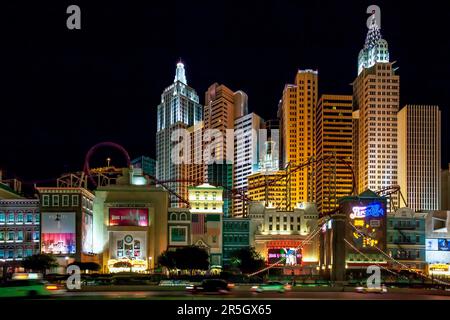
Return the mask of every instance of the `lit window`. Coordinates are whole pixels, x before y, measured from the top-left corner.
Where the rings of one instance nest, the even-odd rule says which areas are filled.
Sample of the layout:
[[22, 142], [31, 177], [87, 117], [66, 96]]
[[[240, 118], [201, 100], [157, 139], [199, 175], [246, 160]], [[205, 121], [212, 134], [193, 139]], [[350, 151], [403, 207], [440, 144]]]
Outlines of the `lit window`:
[[32, 223], [33, 221], [33, 215], [31, 213], [27, 213], [26, 218], [26, 223]]
[[63, 195], [62, 198], [62, 206], [66, 207], [69, 206], [69, 195]]
[[0, 214], [0, 224], [4, 224], [5, 222], [5, 215], [2, 211]]
[[52, 206], [59, 206], [59, 195], [52, 195]]
[[19, 223], [23, 223], [23, 213], [19, 213], [17, 214], [17, 218], [16, 222]]
[[8, 216], [8, 223], [14, 223], [14, 214], [13, 213], [9, 213]]
[[72, 195], [72, 206], [78, 206], [79, 204], [79, 199], [78, 195]]
[[49, 205], [49, 195], [43, 195], [42, 199], [43, 203], [43, 207], [44, 206], [48, 207]]

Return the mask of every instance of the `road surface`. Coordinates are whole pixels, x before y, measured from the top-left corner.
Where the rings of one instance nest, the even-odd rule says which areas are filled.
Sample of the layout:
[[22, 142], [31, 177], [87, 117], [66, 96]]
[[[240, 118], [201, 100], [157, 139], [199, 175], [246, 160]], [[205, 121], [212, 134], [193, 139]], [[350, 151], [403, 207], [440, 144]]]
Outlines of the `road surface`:
[[126, 300], [140, 300], [157, 299], [180, 300], [224, 299], [243, 299], [250, 300], [254, 299], [261, 300], [288, 300], [292, 299], [299, 300], [386, 300], [450, 300], [450, 295], [435, 293], [425, 294], [411, 290], [411, 292], [404, 293], [390, 292], [384, 294], [368, 293], [344, 292], [294, 292], [294, 291], [282, 293], [255, 293], [247, 291], [233, 291], [228, 294], [192, 294], [181, 291], [132, 291], [110, 292], [67, 292], [61, 295], [52, 297], [51, 299], [64, 300]]

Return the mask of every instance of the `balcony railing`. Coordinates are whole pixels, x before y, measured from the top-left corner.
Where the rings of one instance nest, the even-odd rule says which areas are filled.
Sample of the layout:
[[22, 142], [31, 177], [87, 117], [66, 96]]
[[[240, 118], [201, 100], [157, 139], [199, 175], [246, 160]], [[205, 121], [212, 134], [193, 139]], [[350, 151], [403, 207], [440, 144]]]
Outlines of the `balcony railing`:
[[421, 244], [415, 241], [410, 240], [406, 240], [396, 239], [398, 240], [394, 240], [394, 244], [412, 245], [419, 245]]
[[418, 227], [416, 225], [408, 224], [406, 225], [396, 225], [395, 224], [394, 229], [401, 230], [414, 230]]
[[421, 258], [420, 257], [412, 256], [399, 256], [395, 255], [391, 257], [396, 260], [405, 260], [409, 261], [416, 260], [421, 260]]

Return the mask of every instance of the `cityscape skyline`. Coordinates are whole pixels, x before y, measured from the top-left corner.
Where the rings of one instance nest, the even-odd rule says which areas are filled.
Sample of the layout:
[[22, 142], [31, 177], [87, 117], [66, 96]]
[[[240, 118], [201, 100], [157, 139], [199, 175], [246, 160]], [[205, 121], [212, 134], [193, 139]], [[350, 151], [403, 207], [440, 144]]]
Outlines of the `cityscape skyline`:
[[[184, 48], [175, 48], [160, 46], [154, 51], [154, 59], [143, 59], [149, 49], [136, 46], [119, 50], [123, 57], [118, 59], [119, 51], [95, 62], [99, 65], [86, 64], [86, 59], [92, 55], [80, 40], [71, 36], [63, 44], [64, 49], [51, 55], [55, 60], [42, 57], [49, 49], [38, 50], [36, 59], [22, 60], [23, 65], [13, 72], [11, 66], [6, 66], [5, 76], [10, 77], [5, 96], [7, 108], [4, 113], [5, 118], [18, 117], [18, 112], [24, 108], [30, 116], [22, 119], [25, 130], [15, 130], [11, 127], [14, 122], [5, 122], [5, 137], [0, 146], [5, 152], [0, 159], [0, 166], [10, 175], [30, 182], [58, 176], [63, 172], [81, 170], [84, 157], [89, 147], [101, 141], [108, 140], [116, 141], [125, 146], [134, 157], [143, 154], [154, 158], [155, 154], [156, 106], [159, 99], [155, 97], [155, 92], [161, 92], [173, 79], [173, 67], [180, 55], [187, 68], [189, 83], [201, 95], [214, 82], [222, 83], [228, 87], [242, 90], [249, 95], [249, 112], [254, 112], [266, 119], [274, 118], [278, 101], [281, 97], [283, 85], [292, 81], [295, 70], [310, 68], [319, 70], [319, 94], [351, 94], [351, 88], [348, 84], [354, 79], [356, 72], [356, 59], [360, 44], [364, 41], [364, 24], [366, 17], [360, 14], [368, 6], [356, 6], [348, 10], [356, 10], [358, 18], [351, 21], [342, 21], [343, 30], [349, 24], [355, 27], [338, 41], [330, 41], [330, 35], [323, 33], [323, 26], [310, 34], [301, 28], [303, 40], [313, 41], [311, 46], [298, 52], [302, 45], [293, 40], [293, 51], [288, 50], [289, 45], [280, 46], [277, 54], [273, 54], [276, 46], [266, 46], [261, 55], [254, 54], [259, 50], [250, 48], [256, 39], [248, 39], [247, 46], [242, 36], [238, 38], [238, 44], [243, 45], [239, 56], [229, 54], [230, 50], [218, 55], [220, 46], [214, 47], [214, 40], [206, 46], [212, 54], [202, 55], [183, 40], [177, 46], [185, 44]], [[432, 52], [436, 55], [444, 55], [448, 48], [445, 43], [436, 43], [437, 49], [418, 53], [413, 50], [408, 51], [410, 36], [400, 23], [404, 16], [418, 16], [418, 10], [401, 14], [396, 6], [381, 3], [383, 36], [390, 43], [391, 61], [396, 61], [402, 81], [400, 108], [408, 104], [432, 104], [441, 107], [443, 123], [448, 119], [448, 94], [445, 90], [445, 81], [440, 73], [445, 74], [446, 64], [441, 69], [433, 68], [436, 59], [427, 59], [430, 83], [425, 84], [426, 90], [416, 90], [424, 84], [420, 81], [425, 71], [420, 66], [423, 56]], [[54, 109], [62, 101], [67, 102], [67, 109], [80, 110], [83, 120], [70, 126], [71, 130], [58, 130], [47, 122], [64, 122], [59, 112]], [[272, 44], [279, 40], [292, 39], [289, 29], [276, 28], [276, 30], [255, 38], [266, 39]], [[135, 112], [127, 112], [126, 120], [115, 126], [110, 124], [120, 110], [120, 106], [128, 100]], [[73, 76], [61, 89], [56, 83], [59, 64]], [[317, 54], [317, 45], [322, 40], [328, 49], [344, 53], [331, 59], [325, 54]], [[86, 32], [88, 46], [101, 29], [92, 20], [88, 20], [92, 29]], [[26, 80], [22, 85], [33, 97], [32, 104], [29, 95], [17, 95], [17, 83], [18, 79]], [[40, 152], [49, 155], [45, 162], [36, 157], [33, 161], [26, 160], [25, 154]], [[449, 161], [447, 148], [442, 148], [441, 167], [445, 169]], [[331, 5], [325, 8], [331, 21], [337, 21], [340, 11], [333, 14], [327, 10], [338, 9]], [[56, 87], [55, 97], [45, 95], [44, 87], [50, 84]], [[54, 35], [61, 35], [61, 29], [44, 36], [42, 44], [47, 44]], [[157, 76], [150, 72], [144, 75], [154, 63], [160, 64]], [[447, 126], [442, 125], [442, 147], [447, 143]], [[97, 81], [101, 80], [97, 91], [90, 87], [92, 74]], [[65, 52], [75, 45], [81, 45], [78, 54]], [[132, 63], [126, 58], [135, 53], [138, 59]], [[15, 67], [21, 57], [20, 53], [10, 64]], [[121, 160], [112, 153], [113, 165]], [[230, 35], [221, 33], [219, 39], [228, 39]], [[87, 108], [87, 101], [95, 104], [96, 108]], [[111, 67], [116, 62], [120, 63], [113, 73]], [[35, 81], [38, 74], [42, 77], [42, 84]], [[88, 86], [77, 84], [82, 78]], [[25, 45], [21, 44], [14, 48], [20, 50]], [[142, 90], [151, 83], [151, 90]], [[97, 160], [102, 163], [108, 154]], [[423, 26], [422, 32], [428, 30], [429, 26]], [[66, 96], [67, 90], [76, 94]], [[41, 117], [38, 125], [33, 119]], [[100, 53], [94, 44], [95, 55]], [[149, 75], [158, 79], [155, 84]], [[154, 10], [167, 10], [157, 6]], [[433, 41], [431, 37], [420, 41]], [[30, 130], [34, 133], [32, 140], [29, 134]], [[39, 108], [27, 108], [34, 104]], [[274, 10], [281, 8], [272, 4]], [[263, 77], [265, 71], [271, 76]], [[141, 102], [134, 103], [137, 96]], [[201, 96], [200, 103], [205, 105]]]
[[[90, 299], [178, 299], [195, 294], [194, 303], [212, 293], [227, 294], [219, 299], [252, 299], [265, 294], [286, 294], [287, 298], [268, 296], [262, 299], [359, 299], [375, 299], [374, 294], [384, 294], [384, 299], [450, 299], [450, 150], [450, 91], [448, 85], [450, 41], [437, 42], [436, 27], [444, 28], [443, 12], [410, 6], [406, 8], [383, 1], [344, 7], [336, 3], [256, 2], [226, 4], [181, 2], [131, 6], [70, 4], [66, 9], [66, 29], [52, 28], [52, 15], [63, 5], [28, 7], [47, 18], [39, 29], [37, 19], [25, 13], [27, 20], [7, 42], [3, 76], [8, 80], [4, 86], [0, 138], [0, 298]], [[422, 26], [420, 18], [431, 12], [436, 15]], [[25, 30], [28, 22], [35, 25], [33, 31]], [[20, 27], [8, 18], [9, 27]], [[9, 4], [10, 12], [20, 7]], [[17, 41], [23, 31], [27, 38]]]

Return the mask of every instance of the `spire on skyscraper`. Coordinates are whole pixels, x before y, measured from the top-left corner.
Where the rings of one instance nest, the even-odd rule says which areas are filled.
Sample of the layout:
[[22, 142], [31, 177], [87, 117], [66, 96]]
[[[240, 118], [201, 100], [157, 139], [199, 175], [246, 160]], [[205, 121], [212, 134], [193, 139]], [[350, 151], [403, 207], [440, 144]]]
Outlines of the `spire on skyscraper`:
[[364, 46], [360, 52], [358, 58], [358, 76], [363, 70], [363, 69], [372, 67], [375, 63], [382, 62], [389, 62], [389, 57], [388, 44], [386, 40], [382, 38], [380, 27], [377, 23], [375, 16], [373, 14], [368, 30]]
[[180, 58], [178, 63], [177, 64], [176, 72], [174, 82], [180, 81], [182, 83], [187, 85], [187, 81], [185, 73], [184, 65], [181, 60], [181, 58]]

